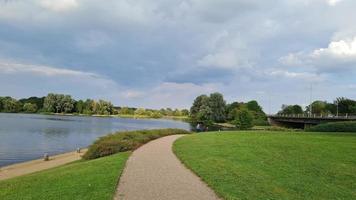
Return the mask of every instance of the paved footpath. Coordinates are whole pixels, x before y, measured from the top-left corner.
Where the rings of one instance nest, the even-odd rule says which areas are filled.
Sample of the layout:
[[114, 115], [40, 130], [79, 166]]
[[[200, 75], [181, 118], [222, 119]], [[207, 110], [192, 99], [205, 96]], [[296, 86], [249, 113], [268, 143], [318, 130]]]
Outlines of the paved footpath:
[[219, 199], [212, 190], [193, 173], [180, 162], [172, 151], [172, 145], [174, 141], [184, 135], [173, 135], [154, 140], [134, 151], [128, 160], [124, 171], [121, 177], [115, 198], [115, 200], [217, 200]]

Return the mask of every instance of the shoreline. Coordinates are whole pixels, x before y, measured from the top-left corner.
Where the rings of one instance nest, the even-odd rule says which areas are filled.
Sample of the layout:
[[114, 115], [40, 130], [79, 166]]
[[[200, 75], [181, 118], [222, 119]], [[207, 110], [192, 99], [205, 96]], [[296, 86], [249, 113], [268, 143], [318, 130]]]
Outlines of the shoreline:
[[2, 167], [0, 167], [0, 181], [32, 173], [52, 168], [66, 164], [75, 161], [82, 159], [82, 155], [88, 150], [86, 148], [81, 150], [80, 154], [75, 151], [68, 152], [51, 156], [50, 156], [48, 161], [44, 161], [43, 159], [37, 159], [24, 162], [20, 163], [17, 163], [9, 165]]

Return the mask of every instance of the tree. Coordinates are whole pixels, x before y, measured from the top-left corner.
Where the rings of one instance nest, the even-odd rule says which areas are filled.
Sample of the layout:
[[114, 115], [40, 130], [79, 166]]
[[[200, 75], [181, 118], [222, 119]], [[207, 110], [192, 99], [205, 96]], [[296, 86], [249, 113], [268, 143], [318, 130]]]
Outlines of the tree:
[[89, 115], [94, 114], [94, 109], [96, 105], [95, 101], [91, 99], [87, 99], [84, 103], [84, 107], [83, 114], [85, 114]]
[[260, 106], [256, 100], [253, 100], [246, 103], [246, 105], [248, 110], [253, 111], [260, 113], [264, 113], [261, 106]]
[[181, 111], [183, 116], [189, 116], [189, 111], [190, 110], [184, 109]]
[[3, 110], [1, 111], [11, 113], [15, 113], [19, 112], [21, 108], [21, 104], [15, 99], [10, 97], [5, 97], [2, 101]]
[[50, 93], [45, 97], [44, 102], [44, 103], [43, 107], [45, 111], [50, 112], [56, 112], [56, 95], [52, 93]]
[[212, 120], [215, 122], [225, 122], [226, 118], [226, 103], [224, 99], [222, 94], [218, 93], [211, 93], [209, 99], [209, 106], [212, 112]]
[[109, 115], [113, 114], [114, 110], [114, 107], [112, 103], [107, 101], [101, 100], [100, 100], [94, 105], [96, 105], [95, 108], [95, 112], [96, 114], [105, 115]]
[[334, 104], [339, 106], [338, 107], [339, 114], [344, 115], [348, 114], [349, 115], [355, 115], [356, 113], [356, 101], [347, 98], [341, 97], [340, 97], [336, 99], [334, 103]]
[[40, 109], [44, 108], [43, 107], [45, 97], [31, 97], [27, 98], [24, 98], [19, 100], [20, 103], [24, 105], [24, 104], [28, 103], [35, 104], [37, 108], [37, 110]]
[[146, 110], [143, 108], [137, 108], [139, 109], [135, 110], [134, 114], [139, 116], [143, 116], [146, 115]]
[[75, 112], [82, 114], [84, 110], [85, 106], [85, 104], [83, 100], [78, 100], [80, 101], [76, 101], [74, 106], [75, 108]]
[[25, 103], [23, 106], [23, 111], [27, 113], [33, 113], [37, 112], [37, 105], [35, 104], [29, 103]]
[[290, 115], [303, 114], [303, 110], [301, 106], [297, 105], [282, 105], [282, 110], [277, 113], [279, 114]]
[[119, 114], [124, 115], [133, 115], [134, 113], [135, 112], [131, 109], [127, 107], [123, 107], [119, 110]]
[[238, 128], [242, 130], [252, 128], [253, 126], [253, 116], [249, 110], [247, 109], [239, 109], [241, 110], [237, 110], [236, 115], [233, 121], [233, 124]]
[[214, 122], [213, 121], [212, 115], [213, 117], [213, 112], [209, 106], [207, 105], [209, 104], [203, 104], [200, 108], [200, 109], [196, 116], [196, 122], [201, 122], [205, 125], [210, 125]]
[[48, 112], [63, 113], [70, 113], [73, 111], [75, 102], [71, 97], [70, 95], [56, 94], [50, 93], [45, 97], [44, 102], [44, 110]]
[[190, 109], [190, 116], [192, 121], [195, 122], [198, 120], [198, 114], [201, 109], [202, 106], [210, 106], [208, 105], [209, 101], [209, 97], [206, 95], [201, 95], [197, 97], [196, 98], [193, 103], [192, 107]]

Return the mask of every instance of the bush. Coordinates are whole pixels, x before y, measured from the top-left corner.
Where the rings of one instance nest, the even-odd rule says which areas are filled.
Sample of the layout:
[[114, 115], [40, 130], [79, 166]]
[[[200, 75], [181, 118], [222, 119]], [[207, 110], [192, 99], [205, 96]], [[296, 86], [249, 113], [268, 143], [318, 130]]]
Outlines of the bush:
[[157, 129], [153, 130], [143, 130], [135, 131], [115, 132], [117, 133], [106, 135], [108, 136], [101, 137], [93, 143], [93, 144], [89, 146], [88, 150], [83, 156], [84, 159], [93, 159], [110, 155], [120, 152], [130, 151], [136, 149], [142, 145], [152, 140], [162, 137], [170, 135], [181, 134], [189, 134], [190, 132], [185, 130], [177, 129]]
[[246, 109], [242, 109], [237, 111], [234, 120], [232, 122], [237, 128], [242, 130], [249, 129], [253, 127], [253, 116], [250, 111], [249, 111]]
[[335, 122], [320, 124], [306, 129], [306, 131], [317, 132], [356, 132], [356, 121], [351, 121], [347, 122]]

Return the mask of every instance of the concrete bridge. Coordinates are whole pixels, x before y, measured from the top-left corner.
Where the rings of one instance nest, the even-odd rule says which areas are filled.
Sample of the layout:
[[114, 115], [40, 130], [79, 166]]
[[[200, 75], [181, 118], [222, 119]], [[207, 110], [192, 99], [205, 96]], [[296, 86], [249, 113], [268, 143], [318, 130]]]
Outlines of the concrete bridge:
[[356, 121], [356, 116], [321, 116], [313, 115], [309, 116], [305, 115], [268, 115], [268, 122], [272, 125], [281, 126], [291, 128], [299, 128], [303, 129], [308, 127], [322, 123], [332, 122], [345, 121]]

